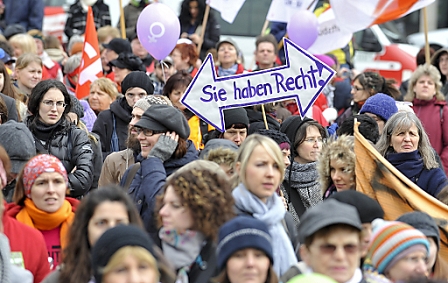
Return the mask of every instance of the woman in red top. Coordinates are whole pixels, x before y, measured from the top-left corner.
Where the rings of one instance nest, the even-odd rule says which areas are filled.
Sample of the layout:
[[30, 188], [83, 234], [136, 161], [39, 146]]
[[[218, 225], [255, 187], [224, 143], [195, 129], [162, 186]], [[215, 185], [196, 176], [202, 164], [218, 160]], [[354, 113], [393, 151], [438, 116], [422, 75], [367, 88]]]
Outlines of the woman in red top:
[[217, 61], [216, 72], [219, 77], [241, 74], [245, 72], [244, 66], [240, 62], [240, 51], [237, 46], [235, 42], [229, 38], [221, 41], [217, 45]]
[[60, 160], [53, 156], [46, 154], [34, 156], [27, 164], [19, 175], [14, 194], [14, 202], [7, 207], [7, 214], [22, 223], [38, 230], [43, 234], [47, 247], [49, 262], [53, 270], [61, 262], [61, 251], [65, 248], [67, 241], [67, 234], [74, 218], [74, 213], [78, 204], [78, 200], [65, 197], [68, 187], [68, 179], [66, 170]]
[[198, 58], [197, 50], [195, 44], [191, 43], [183, 42], [185, 43], [178, 43], [173, 50], [170, 55], [174, 61], [174, 65], [177, 71], [181, 71], [184, 70], [188, 71], [193, 78], [199, 70], [196, 66], [199, 56]]

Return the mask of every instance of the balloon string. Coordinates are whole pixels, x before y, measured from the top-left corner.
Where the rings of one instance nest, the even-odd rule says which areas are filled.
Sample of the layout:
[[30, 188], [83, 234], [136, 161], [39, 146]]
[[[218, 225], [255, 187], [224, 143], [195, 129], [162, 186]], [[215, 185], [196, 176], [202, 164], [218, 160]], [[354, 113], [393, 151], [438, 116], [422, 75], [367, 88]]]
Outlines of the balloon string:
[[166, 84], [166, 79], [165, 72], [164, 68], [165, 70], [165, 65], [167, 69], [168, 68], [169, 68], [167, 64], [163, 61], [161, 61], [162, 72], [163, 74], [164, 84]]

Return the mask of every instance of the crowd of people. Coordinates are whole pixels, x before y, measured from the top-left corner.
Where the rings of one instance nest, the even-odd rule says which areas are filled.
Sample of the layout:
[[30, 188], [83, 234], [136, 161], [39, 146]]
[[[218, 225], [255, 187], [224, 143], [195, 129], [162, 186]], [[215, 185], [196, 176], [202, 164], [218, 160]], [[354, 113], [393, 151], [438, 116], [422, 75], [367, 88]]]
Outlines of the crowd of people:
[[[135, 31], [137, 16], [150, 1], [130, 1], [125, 8], [126, 38], [121, 38], [119, 29], [111, 26], [108, 6], [101, 0], [78, 0], [70, 8], [65, 30], [69, 42], [64, 48], [57, 39], [44, 35], [34, 17], [11, 17], [12, 2], [5, 1], [4, 14], [0, 13], [0, 147], [0, 282], [40, 283], [73, 282], [119, 283], [123, 282], [168, 283], [208, 282], [225, 283], [335, 282], [339, 283], [424, 282], [448, 282], [448, 263], [442, 252], [440, 223], [425, 211], [406, 212], [397, 219], [385, 219], [385, 209], [374, 199], [356, 190], [361, 179], [357, 178], [354, 130], [354, 120], [360, 122], [358, 130], [388, 162], [419, 188], [424, 196], [448, 205], [448, 114], [447, 101], [448, 50], [443, 49], [433, 52], [431, 64], [421, 64], [423, 51], [417, 57], [418, 68], [402, 86], [376, 72], [363, 72], [347, 79], [340, 66], [349, 66], [350, 62], [331, 53], [315, 55], [337, 73], [304, 117], [299, 116], [296, 100], [223, 110], [224, 131], [217, 131], [180, 102], [206, 54], [213, 53], [217, 76], [221, 77], [268, 69], [282, 64], [278, 41], [273, 34], [258, 36], [255, 47], [256, 68], [245, 69], [237, 43], [230, 38], [220, 40], [219, 25], [211, 12], [205, 29], [201, 28], [205, 7], [205, 0], [183, 0], [180, 9], [181, 36], [169, 56], [157, 61], [143, 48]], [[87, 6], [92, 7], [98, 33], [104, 77], [91, 83], [90, 91], [77, 98], [75, 92], [79, 77]]]

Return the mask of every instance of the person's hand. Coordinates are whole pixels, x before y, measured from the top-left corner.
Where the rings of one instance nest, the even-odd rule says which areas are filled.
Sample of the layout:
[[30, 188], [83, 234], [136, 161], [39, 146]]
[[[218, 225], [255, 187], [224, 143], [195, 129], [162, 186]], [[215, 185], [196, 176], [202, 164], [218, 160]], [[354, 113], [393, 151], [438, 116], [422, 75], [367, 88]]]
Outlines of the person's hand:
[[189, 34], [185, 32], [183, 32], [180, 37], [183, 38], [188, 38], [189, 36]]
[[[160, 135], [156, 143], [149, 153], [148, 156], [152, 156], [156, 157], [160, 159], [164, 162], [170, 158], [176, 149], [178, 144], [179, 136], [174, 132], [167, 132], [164, 134]], [[145, 157], [143, 153], [142, 151], [142, 156]]]
[[199, 43], [201, 39], [199, 35], [197, 34], [191, 34], [189, 37], [189, 39], [195, 43], [195, 44], [199, 44]]

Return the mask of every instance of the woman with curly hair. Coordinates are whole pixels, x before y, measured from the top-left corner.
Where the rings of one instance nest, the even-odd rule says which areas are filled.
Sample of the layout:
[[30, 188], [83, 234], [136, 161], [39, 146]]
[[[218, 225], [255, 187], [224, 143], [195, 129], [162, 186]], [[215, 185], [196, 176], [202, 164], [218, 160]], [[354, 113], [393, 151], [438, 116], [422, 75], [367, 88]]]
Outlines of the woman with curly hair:
[[376, 145], [378, 152], [383, 156], [402, 173], [424, 191], [434, 197], [448, 184], [447, 177], [437, 162], [433, 148], [432, 148], [427, 134], [421, 122], [414, 113], [406, 112], [400, 112], [393, 115], [386, 123], [382, 134]]
[[342, 191], [354, 189], [356, 184], [355, 181], [355, 163], [354, 142], [354, 138], [351, 136], [342, 135], [336, 139], [328, 142], [323, 146], [317, 165], [318, 172], [323, 195], [323, 199], [328, 198], [331, 194]]
[[[208, 282], [210, 278], [214, 276], [217, 267], [216, 260], [216, 248], [215, 244], [218, 237], [218, 228], [234, 216], [233, 209], [233, 202], [230, 184], [226, 176], [221, 170], [209, 169], [204, 166], [197, 166], [193, 165], [186, 169], [181, 169], [169, 178], [165, 185], [165, 191], [159, 199], [158, 219], [161, 226], [158, 234], [164, 255], [177, 271], [177, 282], [185, 283], [190, 282]], [[219, 213], [216, 212], [219, 207]]]
[[240, 147], [235, 165], [235, 168], [238, 175], [238, 186], [233, 190], [232, 194], [235, 200], [235, 207], [238, 215], [249, 215], [262, 221], [268, 226], [272, 239], [275, 244], [273, 248], [273, 266], [276, 273], [279, 276], [283, 275], [297, 261], [291, 239], [287, 236], [295, 233], [294, 228], [288, 228], [295, 225], [288, 225], [285, 217], [286, 211], [283, 203], [281, 199], [276, 193], [284, 177], [285, 171], [285, 165], [283, 155], [279, 146], [275, 141], [268, 137], [257, 134], [251, 134]]

